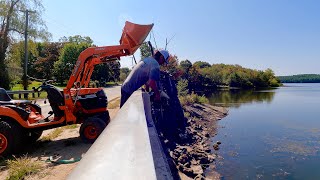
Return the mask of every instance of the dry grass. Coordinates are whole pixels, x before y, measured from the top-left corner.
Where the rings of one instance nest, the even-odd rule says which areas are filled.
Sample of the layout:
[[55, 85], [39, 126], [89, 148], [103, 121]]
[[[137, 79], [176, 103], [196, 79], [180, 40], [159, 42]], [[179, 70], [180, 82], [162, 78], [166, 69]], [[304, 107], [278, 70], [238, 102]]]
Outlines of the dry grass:
[[5, 179], [10, 180], [18, 180], [25, 179], [25, 177], [35, 174], [42, 170], [43, 168], [40, 161], [35, 161], [31, 159], [31, 157], [24, 156], [19, 158], [15, 158], [12, 160], [7, 160], [9, 176]]
[[51, 141], [58, 137], [65, 129], [76, 129], [78, 126], [78, 124], [71, 124], [73, 125], [69, 125], [62, 127], [57, 128], [52, 131], [52, 132], [45, 136], [41, 138], [41, 141], [45, 142], [47, 141]]
[[61, 128], [65, 129], [75, 129], [79, 126], [76, 124], [71, 124], [73, 125], [68, 125]]
[[179, 96], [179, 99], [182, 106], [189, 105], [191, 105], [195, 103], [204, 104], [209, 102], [209, 101], [205, 96], [201, 96], [196, 94], [192, 92], [191, 94], [187, 94], [186, 96]]
[[52, 132], [45, 136], [41, 138], [41, 141], [51, 141], [58, 137], [63, 131], [63, 128], [56, 128], [56, 129], [52, 131]]
[[116, 98], [112, 100], [108, 103], [108, 109], [115, 109], [119, 107], [120, 107], [120, 97], [119, 97], [117, 98]]

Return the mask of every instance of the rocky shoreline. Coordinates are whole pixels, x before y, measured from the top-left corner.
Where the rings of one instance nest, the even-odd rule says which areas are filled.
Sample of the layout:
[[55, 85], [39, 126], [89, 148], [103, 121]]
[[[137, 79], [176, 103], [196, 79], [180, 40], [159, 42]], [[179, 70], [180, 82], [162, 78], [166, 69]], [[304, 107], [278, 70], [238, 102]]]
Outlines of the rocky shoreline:
[[[176, 143], [175, 147], [170, 149], [169, 153], [178, 171], [179, 176], [182, 180], [193, 179], [220, 179], [220, 174], [215, 171], [215, 166], [214, 162], [217, 157], [215, 151], [219, 149], [219, 145], [222, 142], [216, 142], [212, 147], [210, 139], [216, 135], [218, 126], [217, 121], [223, 118], [228, 115], [228, 109], [223, 107], [212, 106], [207, 104], [192, 104], [194, 105], [185, 106], [184, 109], [185, 115], [187, 119], [186, 128], [186, 132], [183, 143]], [[206, 177], [205, 173], [206, 169], [210, 169], [210, 175]]]

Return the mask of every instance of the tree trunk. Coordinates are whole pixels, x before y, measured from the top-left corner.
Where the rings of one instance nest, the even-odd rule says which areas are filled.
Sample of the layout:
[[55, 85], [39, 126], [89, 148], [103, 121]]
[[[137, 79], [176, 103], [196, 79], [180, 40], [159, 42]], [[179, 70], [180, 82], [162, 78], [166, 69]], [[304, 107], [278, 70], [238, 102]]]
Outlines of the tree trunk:
[[2, 23], [0, 31], [0, 87], [9, 90], [10, 86], [10, 81], [6, 63], [5, 61], [6, 53], [7, 49], [9, 45], [9, 41], [8, 32], [9, 34], [10, 20], [13, 12], [14, 6], [21, 0], [17, 0], [15, 1], [11, 1], [9, 10], [6, 17], [5, 17], [3, 22]]
[[8, 46], [7, 40], [0, 37], [0, 87], [5, 89], [9, 90], [10, 86], [8, 85], [10, 84], [9, 75], [7, 70], [7, 66], [5, 62], [5, 56], [6, 50]]

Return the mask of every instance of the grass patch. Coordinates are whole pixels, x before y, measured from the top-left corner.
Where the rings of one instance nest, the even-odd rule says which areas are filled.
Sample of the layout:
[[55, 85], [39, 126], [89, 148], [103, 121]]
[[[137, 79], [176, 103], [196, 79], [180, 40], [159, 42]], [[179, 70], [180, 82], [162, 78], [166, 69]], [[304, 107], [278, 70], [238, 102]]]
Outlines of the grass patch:
[[118, 85], [118, 82], [106, 82], [105, 87], [110, 87]]
[[63, 128], [57, 128], [52, 131], [52, 132], [45, 136], [41, 138], [41, 141], [47, 142], [45, 141], [51, 141], [58, 137], [63, 131]]
[[23, 157], [12, 159], [14, 160], [7, 160], [9, 176], [5, 179], [10, 180], [18, 180], [25, 179], [25, 177], [32, 175], [30, 174], [35, 174], [39, 172], [43, 167], [40, 161], [35, 161], [30, 158], [31, 157], [24, 156]]
[[[35, 81], [31, 81], [31, 82], [28, 86], [28, 90], [32, 90], [32, 87], [37, 87], [41, 85], [43, 83]], [[15, 84], [12, 88], [11, 90], [13, 91], [20, 90], [24, 90], [23, 85], [21, 84]]]
[[74, 129], [78, 127], [78, 125], [76, 124], [71, 124], [73, 125], [68, 125], [61, 128], [65, 129]]
[[180, 96], [179, 99], [182, 106], [189, 105], [196, 103], [202, 104], [209, 103], [209, 101], [204, 95], [202, 96], [198, 95], [194, 93], [190, 93], [192, 94], [189, 94], [185, 96]]
[[119, 97], [113, 100], [108, 103], [108, 109], [115, 109], [119, 107], [120, 107], [120, 98]]
[[43, 142], [49, 142], [53, 140], [59, 136], [65, 129], [75, 129], [79, 126], [76, 124], [71, 124], [73, 125], [69, 125], [62, 127], [60, 127], [55, 129], [50, 133], [47, 135], [43, 137], [42, 137], [40, 141]]

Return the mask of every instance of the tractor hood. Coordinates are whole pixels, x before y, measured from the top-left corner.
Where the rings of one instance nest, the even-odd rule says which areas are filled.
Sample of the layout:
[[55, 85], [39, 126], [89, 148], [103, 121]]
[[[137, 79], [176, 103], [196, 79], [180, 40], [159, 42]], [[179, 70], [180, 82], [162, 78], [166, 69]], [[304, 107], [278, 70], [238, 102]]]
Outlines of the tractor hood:
[[126, 21], [123, 30], [122, 35], [120, 40], [120, 44], [123, 45], [129, 45], [129, 53], [132, 55], [140, 46], [144, 41], [148, 35], [152, 28], [154, 24], [144, 25], [135, 24], [128, 21]]

